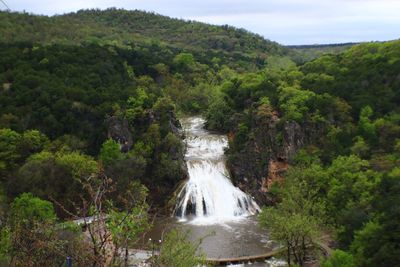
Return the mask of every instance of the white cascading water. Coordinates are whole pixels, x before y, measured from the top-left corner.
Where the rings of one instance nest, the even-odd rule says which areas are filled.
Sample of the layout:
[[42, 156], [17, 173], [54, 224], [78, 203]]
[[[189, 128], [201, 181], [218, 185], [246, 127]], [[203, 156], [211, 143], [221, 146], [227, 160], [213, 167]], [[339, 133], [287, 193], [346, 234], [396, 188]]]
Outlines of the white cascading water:
[[175, 209], [175, 215], [182, 219], [185, 219], [190, 216], [194, 217], [195, 221], [210, 223], [233, 220], [257, 213], [260, 209], [256, 202], [249, 196], [231, 183], [228, 173], [225, 166], [224, 153], [224, 149], [228, 146], [227, 137], [223, 135], [213, 134], [203, 129], [205, 120], [201, 118], [195, 117], [182, 120], [182, 124], [185, 131], [187, 148], [185, 156], [189, 175], [189, 179], [179, 193]]

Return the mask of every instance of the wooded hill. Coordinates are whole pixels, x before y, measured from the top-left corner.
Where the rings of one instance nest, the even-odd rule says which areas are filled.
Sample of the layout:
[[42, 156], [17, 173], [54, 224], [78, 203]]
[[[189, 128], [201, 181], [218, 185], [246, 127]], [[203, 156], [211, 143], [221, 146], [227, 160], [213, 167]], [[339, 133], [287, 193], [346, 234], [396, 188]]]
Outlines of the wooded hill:
[[77, 44], [88, 43], [113, 45], [126, 48], [135, 45], [144, 44], [148, 47], [154, 44], [169, 47], [173, 49], [189, 51], [202, 57], [210, 57], [226, 58], [226, 60], [249, 61], [261, 65], [268, 55], [286, 55], [289, 50], [275, 42], [269, 41], [258, 35], [245, 30], [226, 25], [218, 26], [192, 21], [187, 21], [138, 10], [132, 11], [112, 8], [103, 11], [98, 9], [84, 10], [73, 13], [48, 17], [29, 14], [28, 13], [0, 12], [0, 41], [5, 43], [26, 41], [35, 43], [50, 44], [58, 43], [65, 44]]
[[[48, 248], [52, 243], [35, 236], [41, 229], [39, 197], [44, 200], [47, 211], [55, 205], [58, 218], [70, 218], [72, 213], [82, 216], [81, 200], [89, 201], [88, 181], [112, 182], [113, 193], [104, 197], [107, 203], [113, 203], [107, 213], [134, 212], [126, 204], [138, 203], [134, 208], [143, 208], [143, 202], [132, 201], [129, 192], [142, 196], [153, 207], [165, 206], [174, 190], [185, 177], [182, 140], [175, 114], [204, 114], [209, 129], [229, 133], [229, 148], [226, 152], [228, 166], [234, 183], [255, 197], [260, 204], [276, 205], [264, 212], [264, 222], [277, 233], [274, 237], [284, 245], [291, 243], [296, 262], [302, 266], [309, 251], [304, 252], [321, 234], [320, 229], [333, 231], [332, 236], [343, 251], [333, 255], [331, 261], [348, 260], [351, 264], [342, 266], [395, 266], [399, 261], [399, 223], [400, 167], [400, 41], [356, 45], [341, 53], [329, 53], [304, 64], [304, 58], [277, 44], [241, 29], [179, 20], [145, 12], [110, 9], [105, 11], [91, 10], [51, 17], [18, 13], [0, 12], [0, 220], [0, 265], [17, 259], [35, 266], [50, 266], [58, 252]], [[48, 228], [58, 232], [53, 214]], [[301, 246], [288, 239], [300, 236], [304, 241]], [[61, 244], [72, 244], [60, 237]], [[23, 249], [36, 246], [35, 251]], [[38, 215], [33, 220], [30, 211]], [[76, 260], [82, 255], [78, 249]]]

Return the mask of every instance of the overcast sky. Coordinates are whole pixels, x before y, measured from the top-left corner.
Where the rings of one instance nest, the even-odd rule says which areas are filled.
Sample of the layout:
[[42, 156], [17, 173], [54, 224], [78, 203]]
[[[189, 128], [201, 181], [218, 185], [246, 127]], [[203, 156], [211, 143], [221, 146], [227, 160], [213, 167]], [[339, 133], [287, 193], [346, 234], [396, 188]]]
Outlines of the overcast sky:
[[219, 25], [227, 24], [246, 29], [283, 44], [306, 44], [352, 42], [365, 41], [380, 41], [400, 38], [400, 0], [273, 0], [161, 0], [86, 0], [82, 1], [74, 0], [4, 0], [12, 11], [24, 11], [39, 14], [53, 15], [89, 8], [101, 8], [116, 7], [128, 9], [137, 9], [151, 11], [172, 17], [195, 20]]

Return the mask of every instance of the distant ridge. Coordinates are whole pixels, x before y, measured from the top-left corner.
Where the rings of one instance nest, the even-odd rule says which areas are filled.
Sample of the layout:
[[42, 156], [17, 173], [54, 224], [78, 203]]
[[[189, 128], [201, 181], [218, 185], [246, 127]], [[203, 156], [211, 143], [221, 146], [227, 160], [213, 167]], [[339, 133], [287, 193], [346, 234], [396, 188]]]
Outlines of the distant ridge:
[[268, 40], [257, 34], [252, 33], [244, 29], [239, 29], [228, 25], [218, 26], [204, 23], [173, 18], [146, 11], [110, 8], [105, 10], [96, 9], [82, 10], [61, 15], [48, 16], [14, 12], [0, 12], [0, 24], [7, 27], [0, 27], [0, 42], [6, 43], [19, 42], [29, 42], [47, 44], [57, 43], [66, 44], [80, 44], [84, 43], [109, 44], [122, 47], [134, 44], [144, 44], [149, 45], [155, 43], [183, 50], [203, 53], [205, 50], [222, 54], [226, 57], [246, 60], [251, 59], [258, 59], [263, 60], [269, 55], [285, 55], [289, 54], [289, 49], [275, 42]]
[[290, 48], [296, 49], [311, 48], [318, 48], [335, 47], [351, 46], [356, 45], [361, 43], [363, 42], [348, 42], [344, 43], [340, 43], [324, 44], [318, 44], [300, 45], [284, 45], [285, 47]]

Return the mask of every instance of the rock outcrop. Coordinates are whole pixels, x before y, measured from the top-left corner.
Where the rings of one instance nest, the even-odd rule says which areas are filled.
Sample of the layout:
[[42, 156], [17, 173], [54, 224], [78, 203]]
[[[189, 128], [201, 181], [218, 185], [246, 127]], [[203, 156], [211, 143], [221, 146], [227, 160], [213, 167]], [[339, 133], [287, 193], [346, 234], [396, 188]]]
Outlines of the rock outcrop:
[[112, 139], [116, 141], [120, 144], [121, 150], [122, 152], [126, 152], [129, 151], [133, 144], [133, 141], [131, 131], [130, 133], [128, 122], [126, 118], [122, 118], [118, 116], [112, 116], [107, 119], [108, 128], [108, 132], [107, 136]]
[[269, 162], [268, 169], [268, 173], [267, 177], [263, 178], [262, 179], [262, 184], [261, 191], [266, 192], [268, 192], [271, 188], [274, 183], [282, 183], [283, 181], [283, 176], [288, 167], [288, 163], [286, 161], [278, 160], [274, 160], [272, 158]]
[[[240, 152], [232, 152], [230, 148], [227, 152], [228, 166], [233, 182], [243, 190], [255, 197], [259, 204], [270, 204], [274, 201], [268, 193], [271, 187], [274, 182], [282, 182], [284, 174], [290, 164], [293, 160], [298, 150], [310, 143], [312, 139], [319, 134], [318, 129], [315, 125], [301, 125], [297, 122], [291, 121], [282, 122], [276, 112], [270, 112], [269, 114], [261, 116], [255, 115], [255, 120], [252, 126], [252, 133], [251, 137], [243, 147]], [[231, 142], [234, 140], [234, 133], [229, 133], [228, 136]]]

